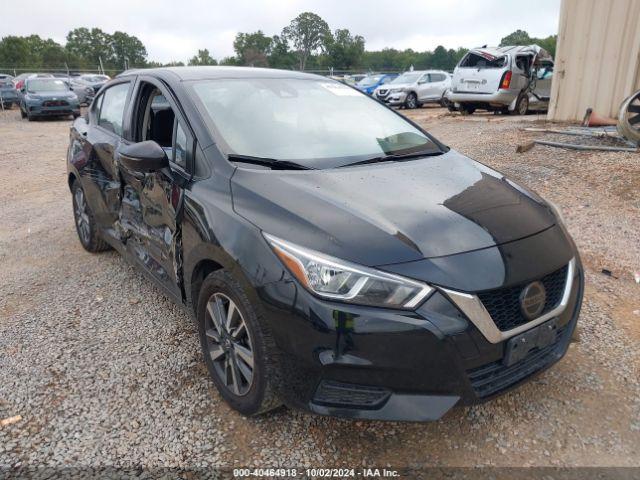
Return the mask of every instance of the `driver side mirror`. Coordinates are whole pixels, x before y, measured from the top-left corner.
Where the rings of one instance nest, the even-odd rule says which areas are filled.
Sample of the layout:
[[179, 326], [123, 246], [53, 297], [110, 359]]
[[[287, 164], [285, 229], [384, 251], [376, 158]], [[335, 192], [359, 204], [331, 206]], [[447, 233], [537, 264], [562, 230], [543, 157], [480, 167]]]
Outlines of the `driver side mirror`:
[[124, 146], [119, 149], [119, 158], [121, 163], [128, 169], [136, 172], [145, 173], [155, 172], [169, 166], [169, 161], [162, 147], [155, 141], [150, 140]]

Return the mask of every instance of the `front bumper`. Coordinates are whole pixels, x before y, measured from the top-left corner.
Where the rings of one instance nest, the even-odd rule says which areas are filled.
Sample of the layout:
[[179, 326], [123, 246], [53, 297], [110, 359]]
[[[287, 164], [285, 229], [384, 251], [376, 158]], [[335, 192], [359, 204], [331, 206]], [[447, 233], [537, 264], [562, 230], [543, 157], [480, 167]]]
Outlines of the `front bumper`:
[[257, 292], [279, 351], [281, 377], [277, 381], [280, 394], [287, 405], [322, 414], [352, 418], [405, 421], [425, 421], [438, 419], [455, 405], [469, 405], [485, 401], [513, 388], [554, 364], [566, 353], [580, 310], [583, 286], [582, 268], [578, 259], [573, 274], [573, 282], [565, 309], [557, 315], [557, 337], [555, 343], [540, 351], [532, 350], [527, 357], [510, 366], [503, 365], [507, 341], [490, 342], [467, 316], [455, 307], [443, 291], [436, 292], [416, 311], [408, 312], [342, 304], [321, 300], [310, 294], [289, 277], [262, 287]]
[[385, 95], [380, 95], [376, 93], [375, 95], [378, 100], [392, 106], [396, 106], [403, 105], [405, 101], [407, 96], [407, 92], [399, 92], [397, 93], [388, 93]]
[[79, 115], [80, 113], [80, 109], [79, 104], [73, 104], [58, 106], [45, 106], [41, 105], [27, 105], [26, 107], [28, 112], [32, 117], [37, 116], [59, 116], [76, 114]]
[[17, 103], [19, 100], [19, 98], [16, 91], [8, 90], [0, 92], [0, 96], [2, 103], [6, 104], [9, 103]]

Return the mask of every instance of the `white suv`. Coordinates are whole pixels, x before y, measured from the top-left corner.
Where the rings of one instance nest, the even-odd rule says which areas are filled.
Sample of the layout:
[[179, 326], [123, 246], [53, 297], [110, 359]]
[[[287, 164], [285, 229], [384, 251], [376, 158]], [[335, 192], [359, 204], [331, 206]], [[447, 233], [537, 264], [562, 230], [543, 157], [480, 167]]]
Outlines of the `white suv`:
[[449, 73], [439, 70], [426, 70], [424, 71], [408, 71], [399, 76], [391, 82], [380, 86], [374, 91], [374, 97], [383, 102], [392, 106], [404, 106], [411, 109], [419, 107], [426, 103], [438, 103], [443, 104], [446, 100], [444, 94], [451, 85], [451, 77]]

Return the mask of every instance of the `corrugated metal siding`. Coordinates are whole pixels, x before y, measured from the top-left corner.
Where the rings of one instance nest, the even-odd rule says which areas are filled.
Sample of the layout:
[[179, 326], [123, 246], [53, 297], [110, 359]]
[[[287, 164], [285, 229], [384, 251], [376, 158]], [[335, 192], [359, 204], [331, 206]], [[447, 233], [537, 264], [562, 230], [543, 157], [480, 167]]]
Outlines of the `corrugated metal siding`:
[[581, 120], [587, 108], [592, 107], [600, 115], [616, 117], [621, 100], [640, 87], [640, 0], [562, 0], [551, 99], [548, 116], [549, 120]]

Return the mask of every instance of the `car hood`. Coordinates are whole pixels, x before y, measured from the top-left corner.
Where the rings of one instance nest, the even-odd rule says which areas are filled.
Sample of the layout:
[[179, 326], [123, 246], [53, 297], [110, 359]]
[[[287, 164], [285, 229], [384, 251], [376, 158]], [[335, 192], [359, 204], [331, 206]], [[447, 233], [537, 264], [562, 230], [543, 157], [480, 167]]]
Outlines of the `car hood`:
[[553, 226], [556, 221], [552, 212], [539, 198], [514, 184], [495, 171], [452, 150], [442, 155], [403, 162], [389, 162], [359, 166], [310, 171], [279, 171], [238, 168], [230, 180], [235, 211], [265, 232], [308, 248], [368, 266], [376, 266], [444, 256], [491, 247], [530, 236]]
[[413, 85], [413, 83], [386, 83], [388, 84], [381, 85], [376, 89], [392, 89], [403, 88], [407, 88]]

